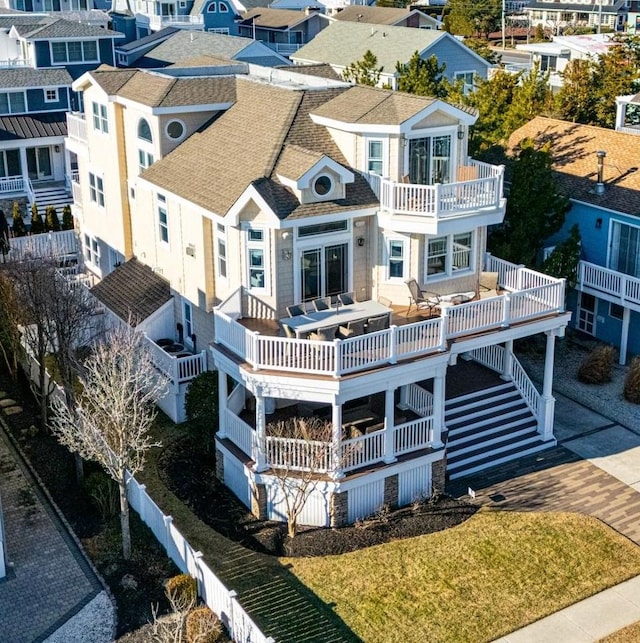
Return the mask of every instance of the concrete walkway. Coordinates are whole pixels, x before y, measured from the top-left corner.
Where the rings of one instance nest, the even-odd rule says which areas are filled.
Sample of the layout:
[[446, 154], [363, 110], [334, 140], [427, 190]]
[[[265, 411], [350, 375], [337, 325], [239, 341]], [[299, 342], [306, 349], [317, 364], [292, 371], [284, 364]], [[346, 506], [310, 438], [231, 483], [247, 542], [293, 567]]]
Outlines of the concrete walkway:
[[[6, 534], [6, 553], [9, 565], [7, 577], [0, 580], [0, 639], [1, 643], [67, 642], [100, 643], [112, 640], [115, 620], [113, 607], [105, 589], [64, 525], [48, 498], [43, 492], [5, 432], [6, 426], [0, 416], [0, 489]], [[20, 407], [3, 396], [0, 406], [3, 412], [9, 414], [21, 412]]]
[[[570, 511], [593, 515], [640, 546], [640, 411], [637, 431], [623, 427], [560, 394], [554, 393], [556, 400], [555, 434], [560, 444], [554, 449], [502, 465], [452, 484], [450, 492], [462, 496], [469, 487], [476, 492], [475, 502], [483, 505], [521, 511]], [[594, 642], [640, 619], [640, 576], [573, 605], [499, 639], [499, 643], [581, 643]]]

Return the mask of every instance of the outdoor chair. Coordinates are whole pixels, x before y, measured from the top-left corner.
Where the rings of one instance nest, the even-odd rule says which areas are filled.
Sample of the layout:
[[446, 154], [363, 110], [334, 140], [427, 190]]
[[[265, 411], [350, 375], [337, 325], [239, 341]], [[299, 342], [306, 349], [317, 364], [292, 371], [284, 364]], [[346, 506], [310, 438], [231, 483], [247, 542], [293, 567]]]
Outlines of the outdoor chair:
[[309, 339], [313, 341], [333, 341], [336, 337], [338, 329], [337, 325], [333, 326], [330, 326], [317, 329], [315, 332], [310, 333]]
[[480, 299], [484, 299], [498, 296], [498, 286], [499, 272], [481, 272], [479, 283], [479, 295]]
[[418, 283], [415, 279], [409, 279], [405, 281], [410, 293], [409, 299], [410, 303], [406, 315], [408, 317], [412, 307], [415, 306], [417, 310], [428, 309], [430, 316], [434, 308], [438, 307], [440, 302], [440, 298], [438, 294], [422, 289], [420, 287]]
[[339, 326], [338, 337], [344, 339], [351, 337], [362, 335], [365, 333], [365, 320], [357, 320], [353, 321], [349, 321], [346, 326]]
[[386, 297], [382, 296], [378, 296], [377, 298], [377, 302], [387, 307], [391, 308], [392, 304], [392, 300]]
[[368, 319], [367, 324], [367, 333], [371, 333], [384, 330], [389, 328], [389, 315], [379, 315], [381, 316], [372, 317]]
[[285, 337], [294, 339], [296, 338], [296, 334], [294, 330], [292, 328], [285, 324], [281, 324], [281, 327], [284, 333]]
[[338, 295], [338, 299], [342, 305], [351, 305], [355, 303], [354, 295], [353, 291], [348, 293], [343, 293]]
[[304, 315], [306, 311], [304, 309], [301, 305], [297, 304], [293, 305], [291, 305], [286, 307], [287, 312], [289, 316], [289, 317], [293, 317], [297, 316]]
[[312, 301], [315, 311], [320, 312], [320, 311], [329, 310], [330, 306], [329, 300], [326, 298], [319, 298]]

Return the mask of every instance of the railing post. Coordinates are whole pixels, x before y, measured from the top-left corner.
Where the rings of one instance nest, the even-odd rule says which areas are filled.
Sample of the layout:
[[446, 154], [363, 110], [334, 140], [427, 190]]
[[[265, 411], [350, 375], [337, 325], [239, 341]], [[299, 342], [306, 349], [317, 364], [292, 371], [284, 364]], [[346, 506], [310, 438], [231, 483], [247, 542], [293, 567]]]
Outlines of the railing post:
[[503, 298], [503, 320], [501, 326], [506, 328], [510, 326], [511, 321], [510, 318], [510, 307], [511, 301], [509, 293], [506, 293]]
[[334, 371], [333, 375], [335, 378], [339, 377], [342, 373], [342, 357], [343, 355], [342, 342], [337, 338], [333, 340], [334, 360]]
[[448, 323], [448, 317], [445, 315], [441, 315], [440, 320], [440, 351], [446, 351], [447, 345]]
[[342, 432], [342, 407], [335, 397], [332, 403], [332, 470], [331, 477], [335, 480], [343, 478], [345, 474], [342, 469], [343, 465]]
[[433, 437], [432, 448], [438, 448], [443, 446], [442, 437], [442, 431], [445, 430], [445, 380], [446, 370], [441, 374], [436, 374], [434, 377], [433, 388], [434, 386], [433, 397]]
[[538, 432], [545, 441], [549, 440], [553, 438], [553, 428], [555, 399], [552, 394], [555, 336], [554, 331], [546, 331], [546, 345], [543, 384], [543, 392], [540, 401], [538, 416]]
[[388, 388], [385, 392], [385, 416], [384, 425], [385, 429], [384, 440], [384, 461], [387, 465], [394, 462], [398, 459], [395, 456], [395, 441], [394, 436], [395, 432], [394, 409], [394, 405], [395, 401], [393, 388]]
[[249, 334], [249, 342], [248, 342], [250, 349], [249, 351], [250, 355], [248, 355], [249, 361], [252, 365], [254, 371], [260, 370], [259, 351], [259, 342], [260, 334], [258, 331], [254, 331]]
[[503, 360], [501, 378], [506, 381], [510, 381], [512, 378], [513, 350], [513, 340], [508, 340], [505, 344], [503, 352]]
[[435, 183], [434, 188], [435, 203], [434, 204], [434, 214], [437, 220], [439, 216], [441, 208], [441, 193], [442, 183]]
[[397, 363], [397, 325], [391, 325], [389, 330], [390, 330], [389, 340], [390, 344], [390, 354], [389, 359], [391, 364]]
[[256, 399], [255, 417], [256, 429], [252, 443], [252, 458], [255, 464], [254, 467], [256, 472], [264, 471], [266, 467], [265, 458], [265, 448], [266, 426], [264, 397], [261, 390], [256, 393], [255, 399]]
[[169, 548], [170, 536], [170, 527], [173, 521], [172, 516], [168, 516], [164, 515], [163, 517], [164, 527], [165, 525], [164, 541], [162, 544], [165, 549], [168, 553]]
[[218, 370], [218, 393], [219, 415], [219, 422], [218, 437], [222, 439], [227, 437], [227, 413], [226, 415], [228, 399], [227, 380], [227, 375], [222, 370]]

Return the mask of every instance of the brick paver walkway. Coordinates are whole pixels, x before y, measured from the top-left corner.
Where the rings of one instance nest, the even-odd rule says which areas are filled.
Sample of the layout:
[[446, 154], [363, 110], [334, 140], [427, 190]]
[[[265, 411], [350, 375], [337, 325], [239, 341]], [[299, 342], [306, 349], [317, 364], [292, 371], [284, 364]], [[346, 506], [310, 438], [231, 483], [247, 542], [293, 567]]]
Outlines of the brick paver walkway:
[[560, 446], [553, 449], [519, 459], [466, 478], [456, 480], [449, 484], [448, 491], [457, 496], [466, 495], [468, 487], [476, 492], [475, 503], [505, 510], [530, 511], [559, 511], [576, 512], [594, 516], [640, 545], [640, 493], [566, 448]]

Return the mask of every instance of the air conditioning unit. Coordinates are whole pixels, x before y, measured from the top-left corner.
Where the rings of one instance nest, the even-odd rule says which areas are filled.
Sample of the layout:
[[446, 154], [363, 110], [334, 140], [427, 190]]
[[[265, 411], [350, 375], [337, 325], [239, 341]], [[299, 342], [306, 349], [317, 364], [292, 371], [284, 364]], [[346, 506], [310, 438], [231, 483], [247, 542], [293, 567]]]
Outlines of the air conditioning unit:
[[194, 244], [188, 244], [186, 247], [185, 251], [187, 255], [191, 257], [195, 257], [196, 249]]

